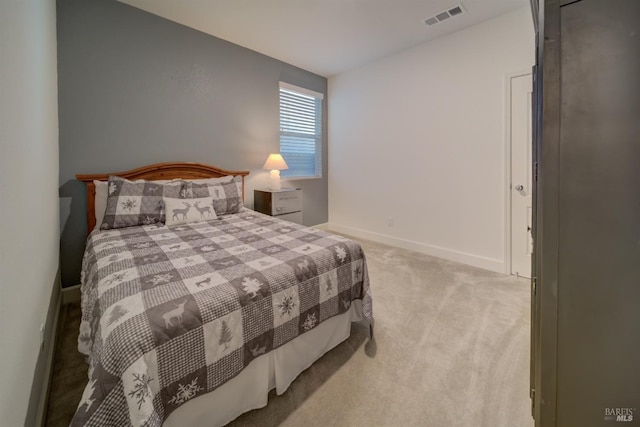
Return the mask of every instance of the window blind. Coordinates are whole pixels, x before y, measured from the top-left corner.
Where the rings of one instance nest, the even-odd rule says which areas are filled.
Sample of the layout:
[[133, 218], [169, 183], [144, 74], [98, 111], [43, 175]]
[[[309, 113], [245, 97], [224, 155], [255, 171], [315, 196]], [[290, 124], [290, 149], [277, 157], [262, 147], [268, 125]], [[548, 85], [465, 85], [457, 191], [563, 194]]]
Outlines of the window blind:
[[290, 178], [299, 177], [320, 177], [322, 169], [322, 126], [321, 119], [323, 95], [318, 93], [281, 82], [280, 87], [280, 152], [288, 165], [288, 169], [281, 171], [282, 177]]

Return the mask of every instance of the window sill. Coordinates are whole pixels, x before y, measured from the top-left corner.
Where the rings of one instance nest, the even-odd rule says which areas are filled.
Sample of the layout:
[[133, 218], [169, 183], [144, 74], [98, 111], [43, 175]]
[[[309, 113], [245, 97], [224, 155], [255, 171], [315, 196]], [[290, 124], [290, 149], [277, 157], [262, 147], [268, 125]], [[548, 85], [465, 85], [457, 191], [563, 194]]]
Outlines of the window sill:
[[322, 178], [321, 174], [320, 176], [313, 176], [293, 177], [287, 177], [281, 176], [281, 181], [292, 181], [307, 180], [318, 179], [322, 179]]

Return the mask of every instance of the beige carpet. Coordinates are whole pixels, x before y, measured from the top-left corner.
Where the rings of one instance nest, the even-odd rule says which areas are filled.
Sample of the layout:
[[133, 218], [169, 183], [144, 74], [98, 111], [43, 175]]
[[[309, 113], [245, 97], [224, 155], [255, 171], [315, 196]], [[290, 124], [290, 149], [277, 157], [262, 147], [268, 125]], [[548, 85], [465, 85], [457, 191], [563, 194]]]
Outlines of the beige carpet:
[[[380, 244], [362, 241], [367, 257], [372, 287], [376, 323], [375, 342], [369, 343], [366, 329], [358, 325], [352, 326], [352, 336], [305, 371], [281, 397], [271, 393], [268, 406], [242, 415], [229, 426], [432, 426], [436, 427], [465, 426], [510, 427], [533, 426], [528, 395], [529, 364], [529, 285], [527, 280], [518, 279]], [[80, 396], [81, 390], [69, 390], [76, 385], [55, 383], [62, 370], [55, 368], [53, 391], [66, 396]], [[59, 402], [52, 391], [49, 413], [67, 413], [68, 399]], [[61, 358], [72, 358], [74, 349], [60, 348]], [[57, 417], [54, 425], [63, 425], [65, 421]], [[66, 378], [76, 378], [67, 371]]]

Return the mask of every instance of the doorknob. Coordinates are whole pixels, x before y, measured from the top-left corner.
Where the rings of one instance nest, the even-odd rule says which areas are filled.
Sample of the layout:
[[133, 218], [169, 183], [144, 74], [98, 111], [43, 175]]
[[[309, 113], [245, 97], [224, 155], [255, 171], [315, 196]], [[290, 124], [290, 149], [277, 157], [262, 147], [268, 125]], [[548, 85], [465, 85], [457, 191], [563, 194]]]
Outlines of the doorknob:
[[516, 185], [515, 188], [515, 190], [519, 191], [523, 191], [524, 189], [523, 185]]

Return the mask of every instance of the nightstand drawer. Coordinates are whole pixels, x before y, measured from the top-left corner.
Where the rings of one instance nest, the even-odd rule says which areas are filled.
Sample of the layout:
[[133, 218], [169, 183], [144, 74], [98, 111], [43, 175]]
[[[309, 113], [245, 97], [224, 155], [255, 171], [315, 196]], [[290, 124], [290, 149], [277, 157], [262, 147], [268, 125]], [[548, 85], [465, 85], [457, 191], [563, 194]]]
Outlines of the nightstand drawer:
[[301, 190], [296, 190], [273, 193], [272, 198], [272, 215], [278, 215], [300, 211], [302, 210], [302, 197]]
[[254, 207], [256, 211], [269, 215], [275, 216], [302, 211], [302, 190], [292, 188], [290, 189], [287, 188], [279, 190], [254, 190]]

